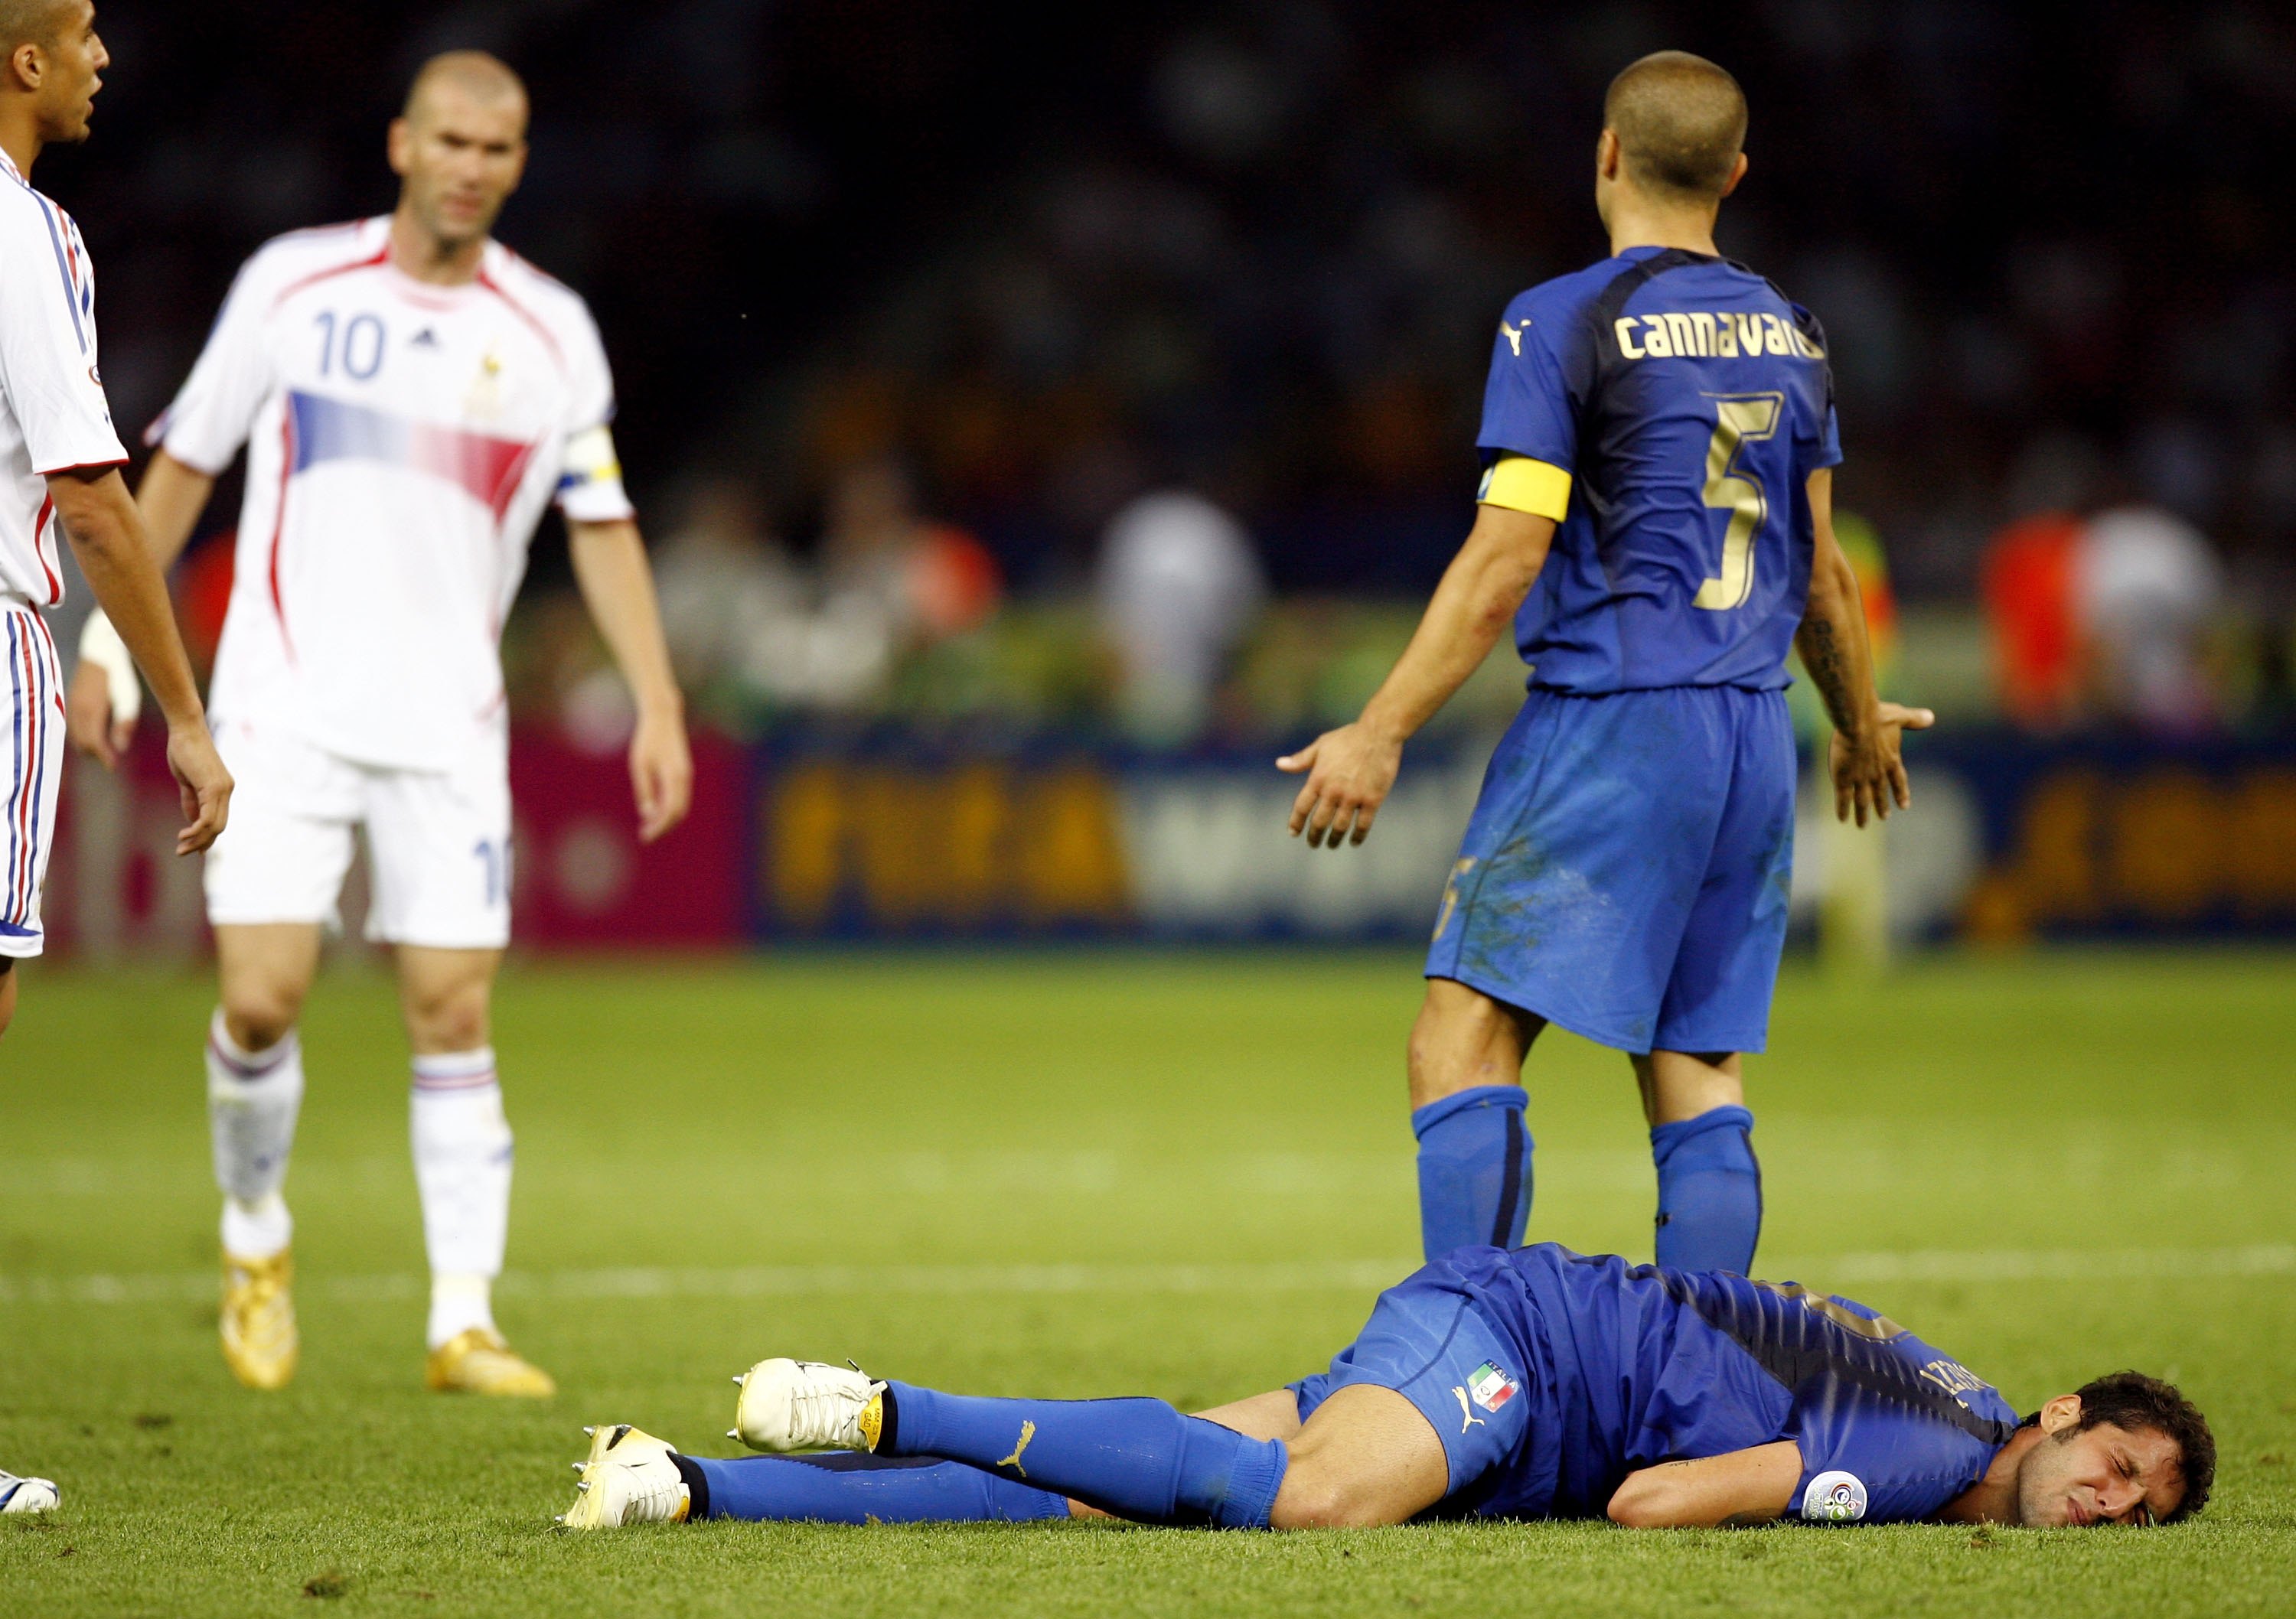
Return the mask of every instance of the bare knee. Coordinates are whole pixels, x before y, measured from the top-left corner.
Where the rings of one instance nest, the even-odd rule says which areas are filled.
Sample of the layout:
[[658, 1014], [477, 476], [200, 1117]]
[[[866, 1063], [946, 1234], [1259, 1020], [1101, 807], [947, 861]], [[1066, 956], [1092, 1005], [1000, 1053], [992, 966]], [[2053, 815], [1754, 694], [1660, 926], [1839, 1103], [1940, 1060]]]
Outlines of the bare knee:
[[290, 976], [266, 972], [246, 972], [230, 976], [222, 985], [221, 1001], [226, 1028], [234, 1043], [248, 1052], [260, 1052], [275, 1045], [295, 1027], [308, 985]]
[[1317, 1467], [1312, 1456], [1295, 1460], [1288, 1471], [1271, 1512], [1271, 1526], [1277, 1529], [1336, 1529], [1378, 1527], [1403, 1521], [1391, 1503], [1392, 1492], [1365, 1489], [1361, 1482], [1328, 1468]]
[[1407, 1059], [1412, 1106], [1418, 1108], [1473, 1086], [1519, 1083], [1522, 1062], [1545, 1020], [1449, 979], [1432, 979], [1410, 1035]]
[[405, 1010], [411, 1043], [421, 1054], [472, 1051], [487, 1044], [489, 1039], [488, 985], [483, 980], [410, 985], [405, 995]]

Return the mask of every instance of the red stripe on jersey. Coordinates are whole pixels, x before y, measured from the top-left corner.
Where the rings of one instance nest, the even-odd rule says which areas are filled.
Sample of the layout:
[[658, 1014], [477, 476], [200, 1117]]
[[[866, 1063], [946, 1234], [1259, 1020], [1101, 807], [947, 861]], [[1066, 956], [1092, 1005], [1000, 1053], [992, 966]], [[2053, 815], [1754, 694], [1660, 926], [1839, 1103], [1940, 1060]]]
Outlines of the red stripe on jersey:
[[283, 412], [282, 436], [282, 468], [273, 534], [271, 537], [266, 572], [269, 591], [282, 635], [283, 644], [291, 663], [295, 661], [292, 642], [288, 629], [280, 580], [280, 558], [286, 508], [295, 465], [294, 413], [291, 408]]
[[554, 361], [562, 373], [568, 369], [565, 357], [560, 344], [541, 320], [523, 307], [482, 268], [476, 278], [478, 284], [501, 299], [538, 335], [548, 348]]
[[45, 537], [54, 510], [53, 495], [51, 492], [45, 498], [36, 520], [33, 539], [35, 554], [40, 562], [49, 587], [48, 606], [54, 606], [62, 600], [63, 587], [56, 568], [50, 565], [48, 544]]
[[358, 259], [337, 265], [305, 276], [290, 284], [275, 297], [271, 307], [275, 309], [288, 298], [316, 282], [360, 270], [381, 266], [389, 262], [390, 249], [387, 236], [383, 246], [376, 251]]

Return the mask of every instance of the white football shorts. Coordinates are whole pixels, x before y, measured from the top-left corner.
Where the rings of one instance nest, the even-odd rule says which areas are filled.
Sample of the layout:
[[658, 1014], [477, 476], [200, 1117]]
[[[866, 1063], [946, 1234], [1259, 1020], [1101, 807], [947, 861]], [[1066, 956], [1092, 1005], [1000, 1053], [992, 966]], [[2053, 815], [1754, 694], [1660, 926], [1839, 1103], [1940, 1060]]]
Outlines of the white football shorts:
[[209, 920], [217, 926], [291, 922], [339, 927], [338, 898], [352, 858], [354, 829], [365, 832], [373, 890], [365, 933], [374, 942], [438, 948], [500, 948], [509, 941], [512, 816], [505, 740], [499, 732], [482, 740], [452, 770], [432, 771], [373, 766], [348, 760], [275, 727], [227, 720], [216, 738], [236, 784], [227, 828], [207, 854], [204, 879]]
[[7, 666], [0, 674], [0, 958], [26, 959], [41, 954], [45, 943], [39, 904], [51, 849], [64, 756], [65, 723], [62, 679], [53, 643], [38, 612], [20, 601], [0, 599], [0, 653]]

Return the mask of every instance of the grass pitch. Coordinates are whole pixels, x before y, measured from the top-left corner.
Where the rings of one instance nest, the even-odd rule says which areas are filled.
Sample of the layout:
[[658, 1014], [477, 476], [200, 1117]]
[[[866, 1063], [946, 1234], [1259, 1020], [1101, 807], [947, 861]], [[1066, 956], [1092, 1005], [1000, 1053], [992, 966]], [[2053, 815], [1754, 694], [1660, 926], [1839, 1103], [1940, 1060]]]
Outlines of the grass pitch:
[[[2026, 1407], [2125, 1363], [2178, 1378], [2212, 1416], [2223, 1454], [2216, 1505], [2196, 1524], [2149, 1533], [1901, 1528], [1630, 1533], [1601, 1525], [1447, 1525], [1275, 1537], [1080, 1525], [875, 1529], [715, 1525], [559, 1537], [583, 1422], [630, 1419], [701, 1453], [726, 1453], [732, 1373], [769, 1352], [858, 1360], [873, 1370], [978, 1393], [1156, 1394], [1201, 1405], [1271, 1387], [1324, 1363], [1414, 1255], [1415, 1212], [1399, 1052], [1418, 993], [1412, 959], [1395, 955], [1167, 957], [1115, 952], [1068, 957], [823, 956], [726, 966], [515, 966], [503, 985], [496, 1036], [521, 1154], [504, 1326], [564, 1387], [546, 1406], [478, 1403], [422, 1392], [422, 1244], [406, 1149], [403, 1055], [388, 981], [356, 969], [324, 979], [305, 1026], [311, 1087], [292, 1178], [306, 1358], [296, 1385], [267, 1397], [233, 1385], [213, 1345], [214, 1225], [198, 1050], [210, 992], [198, 978], [26, 969], [25, 1006], [0, 1055], [0, 1464], [59, 1478], [66, 1507], [45, 1520], [0, 1520], [0, 1615], [238, 1615], [314, 1613], [1040, 1613], [2173, 1614], [2285, 1613], [2296, 1539], [2296, 1193], [2291, 959], [2226, 954], [1943, 960], [1860, 991], [1789, 974], [1767, 1057], [1750, 1065], [1769, 1208], [1760, 1271], [1851, 1293], [1907, 1322]], [[1538, 1152], [1532, 1236], [1648, 1256], [1651, 1171], [1623, 1061], [1551, 1033], [1529, 1065]]]

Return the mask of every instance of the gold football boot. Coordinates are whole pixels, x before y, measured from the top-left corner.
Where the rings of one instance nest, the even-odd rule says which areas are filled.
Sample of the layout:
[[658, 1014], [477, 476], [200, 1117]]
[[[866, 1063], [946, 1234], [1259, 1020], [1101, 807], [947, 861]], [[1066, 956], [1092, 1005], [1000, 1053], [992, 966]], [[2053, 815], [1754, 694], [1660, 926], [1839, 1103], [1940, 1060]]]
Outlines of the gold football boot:
[[219, 1331], [224, 1359], [238, 1380], [250, 1388], [276, 1391], [293, 1378], [299, 1359], [299, 1339], [291, 1292], [293, 1265], [290, 1249], [266, 1259], [248, 1260], [226, 1253]]
[[549, 1398], [557, 1392], [554, 1378], [512, 1351], [499, 1333], [487, 1327], [472, 1327], [430, 1353], [426, 1364], [425, 1385], [433, 1391], [461, 1392], [510, 1398]]

